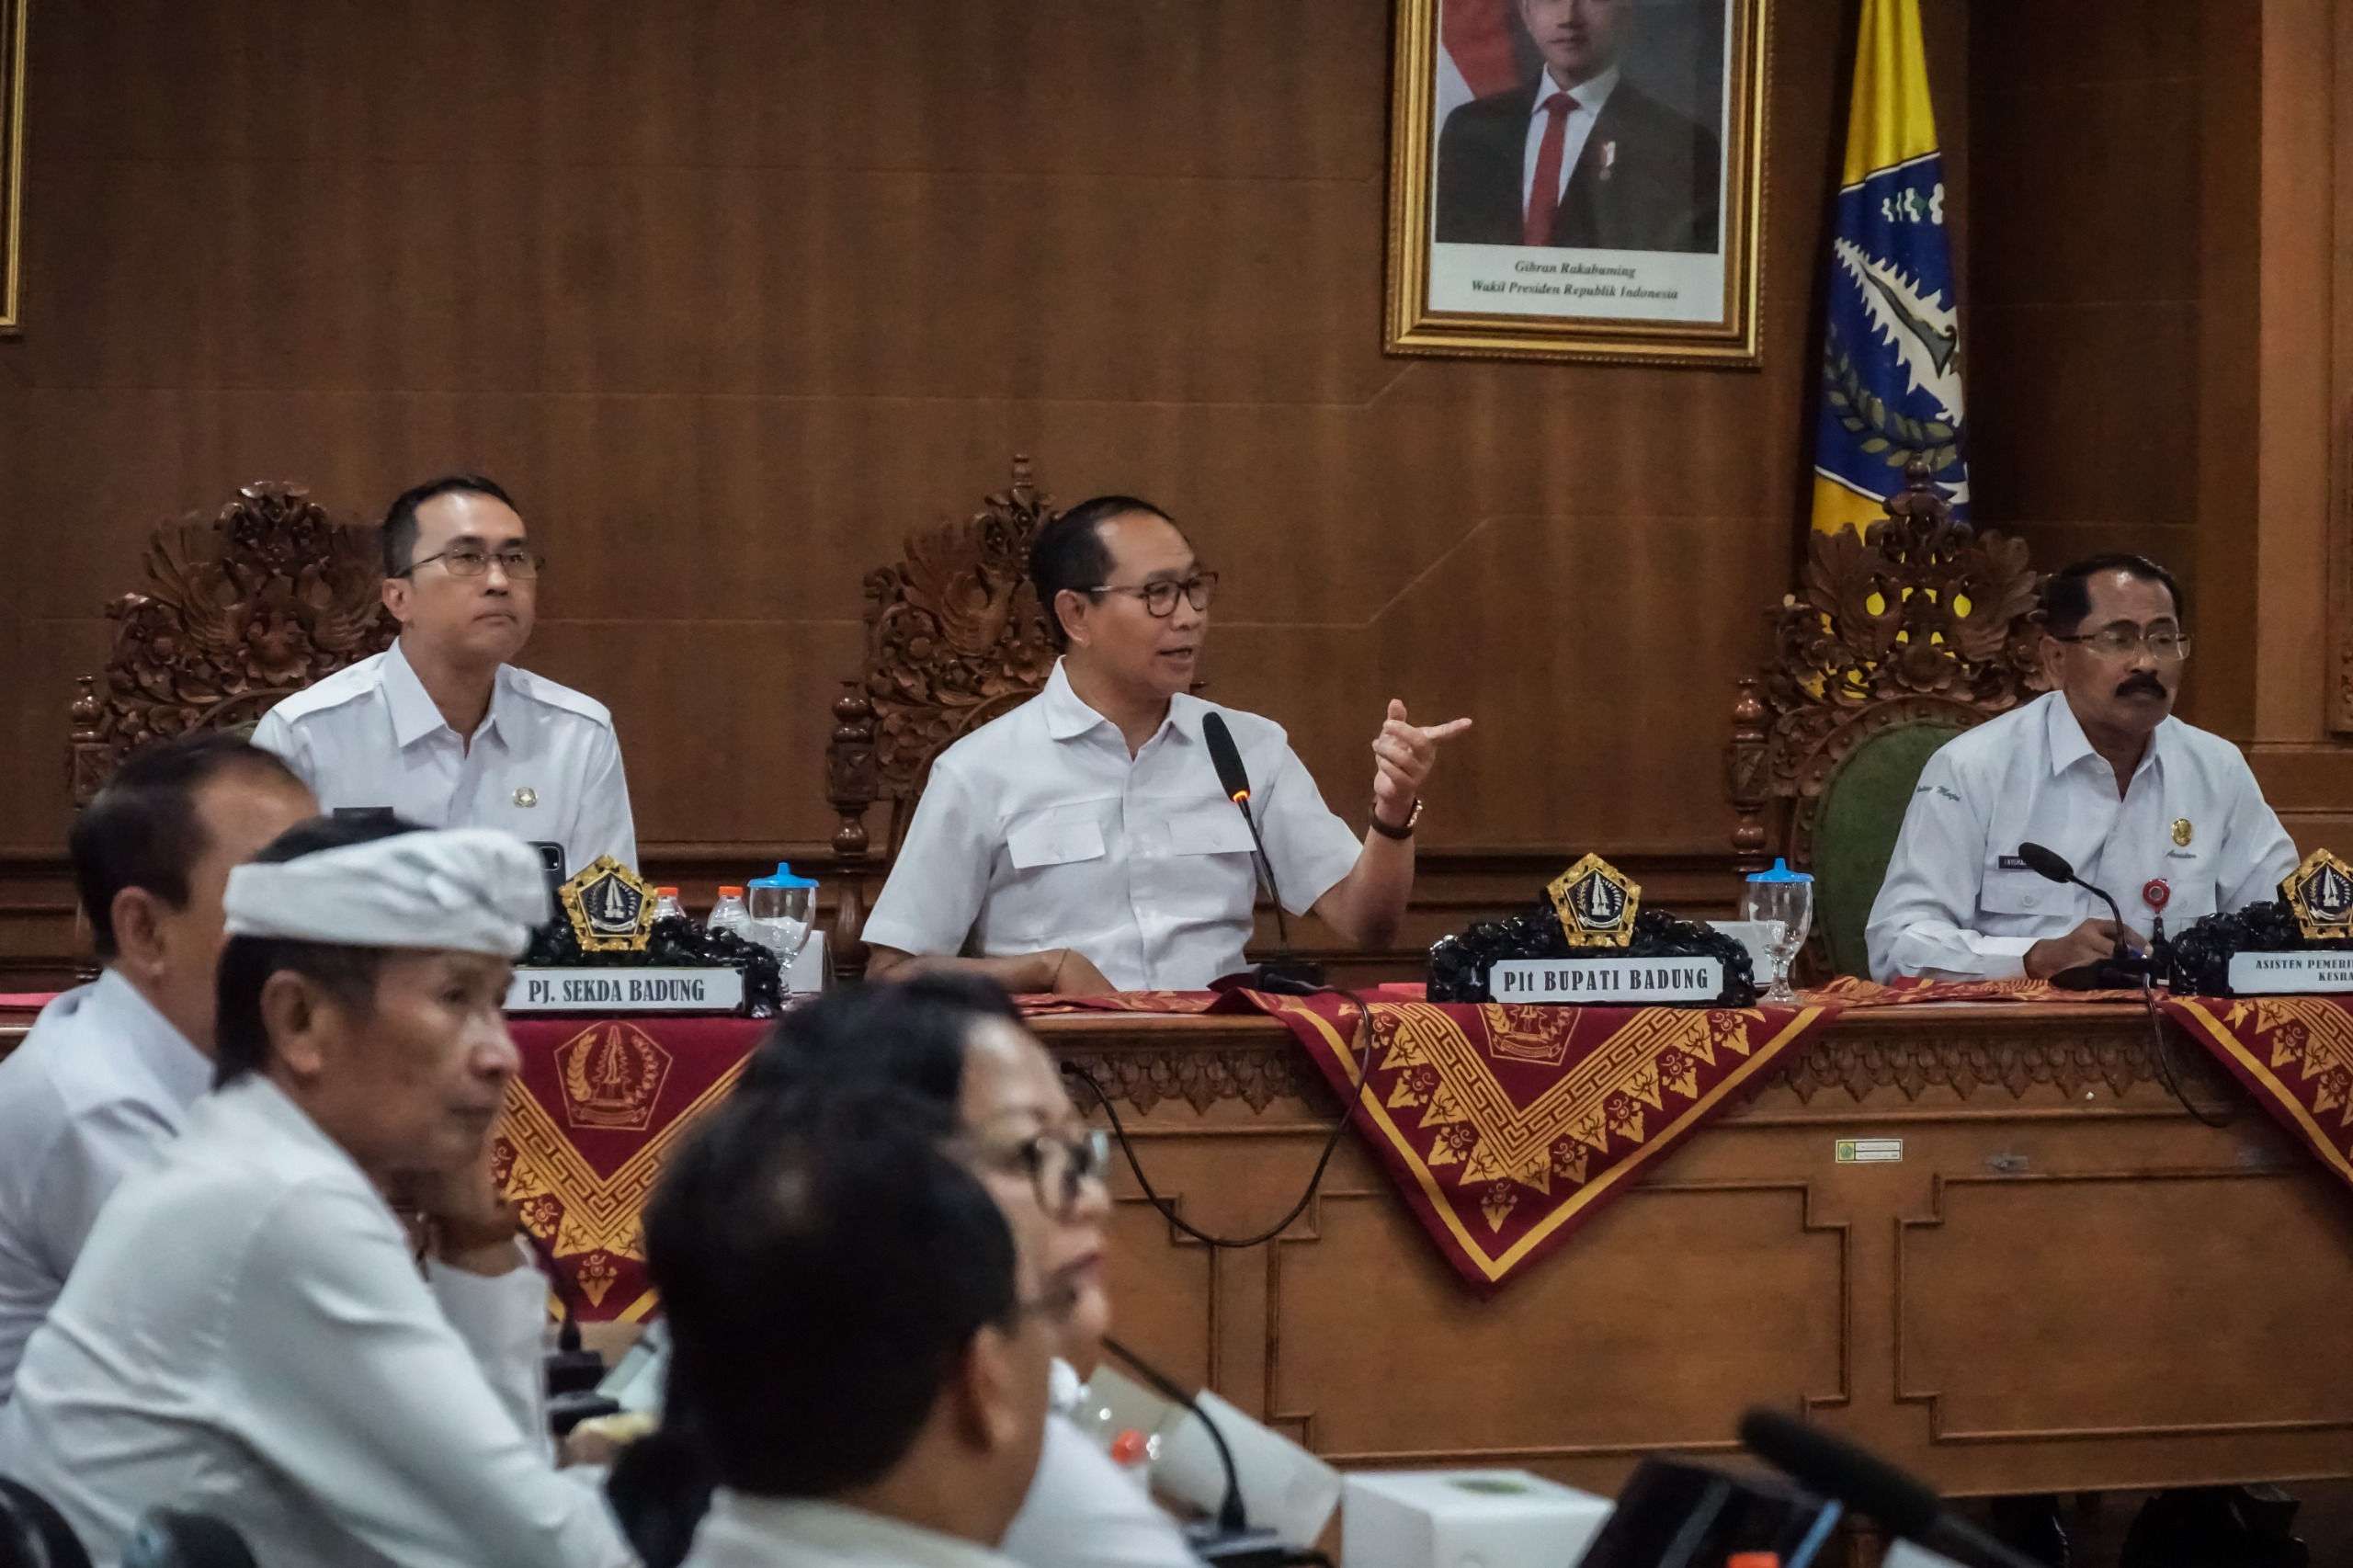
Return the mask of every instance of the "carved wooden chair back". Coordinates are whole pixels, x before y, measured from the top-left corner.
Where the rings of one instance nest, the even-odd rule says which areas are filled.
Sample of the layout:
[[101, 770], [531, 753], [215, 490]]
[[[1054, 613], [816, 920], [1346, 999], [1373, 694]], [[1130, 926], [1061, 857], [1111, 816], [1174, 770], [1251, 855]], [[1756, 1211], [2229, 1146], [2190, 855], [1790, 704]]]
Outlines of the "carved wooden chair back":
[[113, 648], [102, 675], [77, 676], [78, 694], [71, 704], [70, 785], [77, 808], [99, 790], [127, 752], [145, 742], [199, 729], [248, 726], [279, 699], [335, 671], [389, 646], [398, 629], [381, 603], [381, 571], [374, 528], [332, 517], [299, 485], [261, 481], [244, 487], [211, 518], [198, 513], [155, 525], [145, 554], [146, 582], [106, 608], [115, 626]]
[[[834, 703], [835, 727], [826, 751], [827, 794], [840, 819], [833, 841], [840, 886], [831, 944], [837, 964], [849, 974], [862, 971], [865, 950], [859, 938], [870, 881], [877, 885], [898, 850], [935, 757], [954, 741], [1037, 694], [1051, 675], [1057, 654], [1028, 574], [1029, 541], [1052, 513], [1051, 498], [1038, 487], [1026, 457], [1016, 456], [1007, 490], [989, 496], [969, 519], [908, 537], [902, 561], [877, 570], [866, 578], [868, 643], [864, 666]], [[874, 858], [865, 818], [878, 801], [890, 806], [882, 854]]]
[[1802, 585], [1774, 612], [1776, 655], [1761, 676], [1739, 680], [1726, 760], [1727, 790], [1736, 816], [1732, 845], [1743, 872], [1765, 868], [1775, 856], [1816, 874], [1814, 926], [1821, 955], [1836, 972], [1863, 973], [1862, 932], [1911, 793], [1927, 756], [1950, 735], [2014, 708], [2039, 691], [2040, 575], [2030, 567], [2024, 541], [1956, 521], [1917, 458], [1906, 468], [1906, 487], [1885, 502], [1888, 517], [1859, 536], [1853, 528], [1811, 534]]

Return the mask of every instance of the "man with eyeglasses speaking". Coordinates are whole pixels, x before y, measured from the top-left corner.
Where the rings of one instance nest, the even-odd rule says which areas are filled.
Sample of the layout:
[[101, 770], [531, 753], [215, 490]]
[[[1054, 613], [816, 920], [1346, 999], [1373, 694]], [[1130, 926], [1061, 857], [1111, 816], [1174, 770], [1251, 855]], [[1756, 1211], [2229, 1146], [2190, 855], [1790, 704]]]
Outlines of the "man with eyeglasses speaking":
[[1135, 497], [1108, 495], [1080, 503], [1042, 527], [1031, 545], [1030, 572], [1040, 609], [1063, 654], [1040, 695], [957, 741], [938, 757], [890, 876], [864, 928], [873, 978], [916, 960], [979, 969], [1016, 993], [1199, 988], [1243, 968], [1256, 892], [1249, 827], [1222, 787], [1202, 726], [1214, 714], [1229, 729], [1250, 784], [1249, 804], [1286, 908], [1315, 912], [1346, 940], [1363, 948], [1389, 941], [1401, 923], [1415, 865], [1412, 837], [1438, 743], [1470, 726], [1469, 719], [1420, 728], [1393, 699], [1376, 737], [1369, 830], [1361, 839], [1329, 808], [1278, 724], [1190, 695], [1216, 582], [1167, 515]]
[[634, 868], [637, 847], [621, 757], [610, 713], [600, 702], [511, 665], [531, 634], [540, 560], [507, 493], [487, 477], [454, 474], [415, 486], [392, 502], [381, 529], [383, 601], [402, 628], [396, 644], [284, 699], [259, 721], [254, 743], [282, 756], [328, 811], [379, 807], [429, 828], [495, 827], [532, 843], [560, 845], [569, 874], [604, 854]]
[[2043, 670], [2052, 692], [1957, 737], [1930, 757], [1918, 780], [1866, 931], [1872, 978], [2041, 978], [2109, 955], [2118, 932], [2089, 892], [2047, 881], [2018, 858], [2020, 843], [2041, 844], [2067, 859], [2084, 880], [2113, 893], [2126, 915], [2125, 941], [2140, 949], [2158, 916], [2177, 929], [2203, 915], [2268, 897], [2298, 864], [2298, 855], [2236, 745], [2170, 717], [2190, 644], [2180, 591], [2165, 567], [2138, 555], [2104, 553], [2058, 572], [2044, 589]]

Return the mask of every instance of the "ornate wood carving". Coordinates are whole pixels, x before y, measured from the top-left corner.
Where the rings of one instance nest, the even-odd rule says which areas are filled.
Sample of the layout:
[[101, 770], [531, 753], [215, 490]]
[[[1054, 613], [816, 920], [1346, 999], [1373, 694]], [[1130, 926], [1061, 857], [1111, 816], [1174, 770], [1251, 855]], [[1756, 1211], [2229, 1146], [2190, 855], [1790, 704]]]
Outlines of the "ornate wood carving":
[[1917, 458], [1906, 466], [1906, 487], [1884, 503], [1890, 516], [1859, 537], [1852, 528], [1810, 535], [1801, 587], [1775, 611], [1777, 653], [1762, 676], [1739, 681], [1726, 755], [1726, 788], [1736, 815], [1732, 843], [1744, 869], [1760, 869], [1777, 852], [1801, 866], [1809, 863], [1815, 806], [1824, 783], [1859, 743], [1888, 728], [1929, 716], [1969, 726], [2008, 710], [2040, 688], [2036, 607], [2040, 583], [2022, 540], [1956, 522]]
[[[1086, 1072], [1114, 1098], [1143, 1115], [1165, 1100], [1180, 1099], [1203, 1115], [1218, 1101], [1239, 1100], [1259, 1113], [1278, 1099], [1305, 1100], [1320, 1114], [1337, 1114], [1337, 1107], [1322, 1080], [1287, 1039], [1263, 1047], [1172, 1048], [1140, 1051], [1095, 1052], [1057, 1050], [1056, 1059]], [[1088, 1096], [1078, 1095], [1084, 1110]]]
[[334, 519], [298, 485], [264, 482], [247, 485], [211, 519], [198, 513], [155, 525], [145, 554], [146, 584], [107, 607], [117, 631], [103, 676], [82, 676], [71, 709], [70, 782], [77, 807], [101, 788], [125, 752], [147, 741], [201, 728], [229, 726], [254, 720], [281, 698], [390, 644], [397, 629], [381, 603], [381, 574], [372, 528]]
[[1809, 1104], [1817, 1093], [1842, 1088], [1858, 1102], [1876, 1089], [1893, 1087], [1913, 1101], [1929, 1087], [1949, 1088], [1965, 1099], [1980, 1089], [1998, 1090], [2021, 1099], [2036, 1085], [2054, 1086], [2072, 1098], [2088, 1086], [2102, 1084], [2120, 1096], [2135, 1085], [2160, 1081], [2151, 1045], [2143, 1035], [2119, 1036], [2112, 1028], [2041, 1038], [2020, 1038], [1995, 1033], [1992, 1019], [1984, 1035], [1827, 1035], [1782, 1070], [1776, 1080]]
[[[882, 857], [872, 874], [885, 872], [936, 756], [953, 741], [1037, 693], [1057, 657], [1028, 576], [1028, 548], [1038, 528], [1051, 516], [1051, 499], [1036, 484], [1027, 456], [1014, 457], [1011, 483], [967, 520], [908, 537], [902, 562], [878, 569], [866, 579], [868, 649], [863, 670], [833, 706], [836, 722], [826, 757], [828, 800], [839, 815], [834, 848], [854, 867], [870, 854], [867, 810], [880, 801], [892, 808]], [[864, 873], [854, 869], [844, 876], [831, 946], [846, 973], [863, 971]]]

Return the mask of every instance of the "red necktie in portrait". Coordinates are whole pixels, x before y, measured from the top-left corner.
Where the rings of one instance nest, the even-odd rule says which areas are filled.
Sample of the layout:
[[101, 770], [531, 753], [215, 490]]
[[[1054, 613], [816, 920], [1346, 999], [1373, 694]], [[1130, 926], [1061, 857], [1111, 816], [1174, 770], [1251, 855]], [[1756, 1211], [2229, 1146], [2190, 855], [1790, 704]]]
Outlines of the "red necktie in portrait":
[[1554, 92], [1541, 106], [1550, 117], [1540, 141], [1538, 160], [1525, 211], [1523, 244], [1533, 246], [1549, 245], [1552, 224], [1559, 204], [1566, 122], [1571, 112], [1577, 107], [1574, 98], [1565, 92]]

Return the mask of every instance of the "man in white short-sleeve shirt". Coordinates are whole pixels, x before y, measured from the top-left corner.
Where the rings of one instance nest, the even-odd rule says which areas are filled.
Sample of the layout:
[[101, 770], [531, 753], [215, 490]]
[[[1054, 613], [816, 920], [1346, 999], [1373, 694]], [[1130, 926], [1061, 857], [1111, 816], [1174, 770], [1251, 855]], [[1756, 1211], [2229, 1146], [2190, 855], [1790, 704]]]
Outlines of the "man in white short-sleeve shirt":
[[24, 1346], [52, 1308], [103, 1207], [127, 1175], [153, 1164], [211, 1081], [216, 969], [225, 937], [222, 895], [230, 869], [317, 810], [312, 796], [277, 757], [222, 731], [199, 730], [135, 751], [74, 821], [67, 841], [83, 909], [104, 968], [97, 983], [65, 992], [46, 1006], [21, 1045], [0, 1063], [0, 1406], [8, 1403]]
[[875, 978], [918, 958], [978, 968], [1017, 993], [1200, 988], [1242, 968], [1257, 891], [1249, 829], [1221, 784], [1201, 726], [1211, 713], [1224, 719], [1250, 782], [1250, 802], [1284, 906], [1296, 915], [1313, 909], [1348, 942], [1371, 947], [1391, 938], [1401, 921], [1414, 874], [1413, 832], [1438, 742], [1470, 726], [1469, 719], [1417, 728], [1395, 700], [1376, 740], [1371, 826], [1360, 841], [1329, 808], [1277, 723], [1189, 696], [1215, 584], [1176, 524], [1150, 504], [1116, 494], [1080, 503], [1041, 528], [1031, 549], [1031, 579], [1064, 654], [1039, 697], [975, 731], [941, 753], [864, 933]]
[[533, 631], [539, 560], [517, 509], [494, 480], [452, 475], [414, 487], [393, 502], [382, 527], [384, 602], [403, 629], [395, 645], [284, 699], [259, 721], [254, 742], [285, 758], [329, 810], [380, 807], [424, 826], [494, 826], [529, 842], [561, 845], [568, 875], [605, 854], [634, 868], [636, 841], [620, 747], [610, 712], [596, 699], [511, 665]]
[[2081, 878], [2114, 895], [2124, 914], [2126, 945], [2143, 948], [2159, 917], [2177, 931], [2200, 917], [2273, 897], [2299, 857], [2236, 745], [2170, 717], [2188, 645], [2178, 592], [2165, 569], [2140, 556], [2103, 555], [2057, 573], [2045, 593], [2044, 672], [2055, 691], [1955, 738], [1929, 758], [1915, 789], [1866, 932], [1872, 977], [1963, 980], [2043, 977], [2109, 956], [2119, 933], [2104, 904], [2081, 889], [2043, 880], [2018, 855], [2021, 843], [2040, 844], [2067, 859]]

